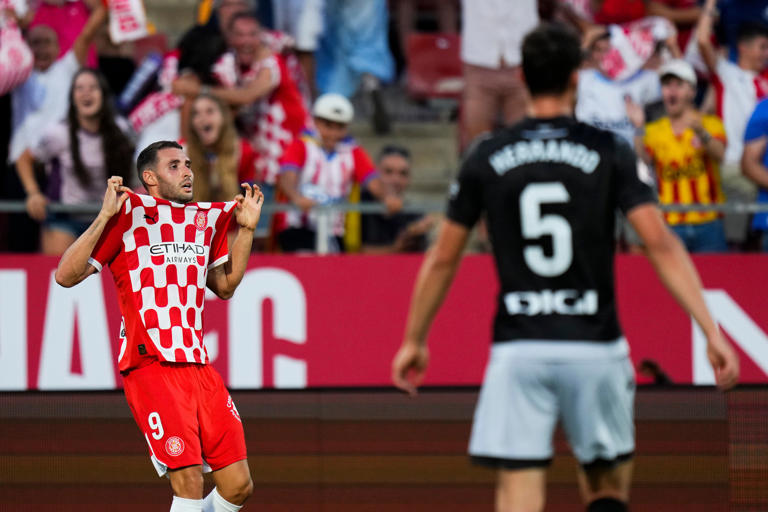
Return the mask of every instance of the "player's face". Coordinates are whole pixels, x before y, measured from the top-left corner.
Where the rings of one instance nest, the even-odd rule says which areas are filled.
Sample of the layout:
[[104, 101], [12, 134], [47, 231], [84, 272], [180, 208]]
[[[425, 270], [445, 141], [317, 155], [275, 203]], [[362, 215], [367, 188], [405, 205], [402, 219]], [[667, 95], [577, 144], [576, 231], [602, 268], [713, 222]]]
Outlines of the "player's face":
[[390, 192], [399, 196], [404, 194], [410, 183], [410, 165], [407, 159], [401, 155], [397, 154], [389, 154], [380, 159], [378, 167], [378, 171], [381, 181]]
[[661, 88], [662, 92], [662, 97], [666, 112], [670, 116], [674, 117], [679, 115], [692, 104], [695, 92], [691, 84], [673, 76], [668, 76], [663, 79]]
[[175, 148], [166, 148], [159, 151], [157, 155], [157, 164], [154, 172], [157, 180], [157, 195], [164, 199], [180, 203], [187, 203], [193, 200], [193, 175], [189, 158], [182, 150]]
[[98, 116], [101, 110], [103, 98], [101, 89], [96, 76], [88, 72], [80, 74], [73, 83], [73, 99], [78, 116], [82, 118], [94, 118]]
[[223, 116], [219, 106], [214, 100], [206, 97], [200, 97], [193, 103], [191, 124], [194, 131], [204, 146], [213, 146], [219, 139], [223, 122]]
[[319, 135], [320, 135], [322, 146], [327, 149], [331, 149], [334, 147], [345, 138], [348, 132], [348, 128], [346, 124], [315, 117], [315, 125]]
[[229, 35], [230, 44], [234, 50], [239, 63], [246, 64], [252, 64], [256, 57], [261, 41], [260, 42], [261, 31], [259, 26], [254, 20], [248, 19], [240, 19], [235, 22]]

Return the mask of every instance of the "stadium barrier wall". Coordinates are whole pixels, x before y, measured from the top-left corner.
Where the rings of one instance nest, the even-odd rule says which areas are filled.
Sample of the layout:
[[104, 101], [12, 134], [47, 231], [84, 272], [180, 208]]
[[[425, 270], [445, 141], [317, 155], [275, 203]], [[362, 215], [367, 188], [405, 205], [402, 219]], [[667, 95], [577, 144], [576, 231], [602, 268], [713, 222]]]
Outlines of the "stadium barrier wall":
[[[418, 255], [376, 256], [257, 256], [253, 256], [240, 287], [229, 302], [207, 295], [204, 318], [206, 344], [213, 363], [232, 389], [390, 386], [390, 361], [400, 342], [415, 276], [422, 258]], [[120, 318], [113, 281], [108, 270], [68, 290], [58, 286], [52, 276], [58, 259], [37, 255], [0, 255], [0, 390], [108, 390], [122, 387], [116, 364]], [[662, 287], [645, 258], [622, 254], [616, 261], [617, 289], [621, 319], [635, 362], [648, 358], [657, 362], [675, 384], [712, 384], [702, 335]], [[430, 335], [431, 363], [425, 384], [436, 386], [475, 386], [481, 381], [489, 346], [497, 283], [491, 258], [486, 255], [466, 256], [449, 295]], [[764, 306], [768, 280], [768, 255], [701, 255], [694, 259], [703, 279], [708, 302], [727, 336], [737, 345], [741, 357], [743, 382], [768, 384], [768, 309]]]

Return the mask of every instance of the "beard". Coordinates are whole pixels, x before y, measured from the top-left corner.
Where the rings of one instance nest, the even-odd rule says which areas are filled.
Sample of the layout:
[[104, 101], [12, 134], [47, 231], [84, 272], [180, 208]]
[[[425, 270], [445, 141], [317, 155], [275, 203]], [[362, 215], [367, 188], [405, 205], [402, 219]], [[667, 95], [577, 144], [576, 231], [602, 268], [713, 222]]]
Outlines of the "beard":
[[193, 201], [193, 194], [192, 189], [188, 192], [181, 188], [181, 185], [173, 185], [164, 181], [159, 181], [158, 186], [158, 194], [161, 198], [178, 203], [185, 204]]

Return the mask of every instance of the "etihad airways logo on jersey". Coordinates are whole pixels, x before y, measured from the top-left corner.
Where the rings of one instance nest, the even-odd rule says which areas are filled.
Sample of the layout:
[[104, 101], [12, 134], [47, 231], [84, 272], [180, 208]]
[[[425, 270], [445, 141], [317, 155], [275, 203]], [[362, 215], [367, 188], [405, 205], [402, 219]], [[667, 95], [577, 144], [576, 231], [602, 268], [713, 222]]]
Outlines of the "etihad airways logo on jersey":
[[546, 289], [538, 291], [512, 292], [505, 294], [504, 301], [509, 315], [525, 315], [530, 316], [555, 314], [566, 315], [593, 315], [597, 313], [598, 307], [598, 294], [596, 290], [590, 290], [580, 291], [571, 289], [555, 290]]
[[200, 257], [205, 256], [205, 248], [203, 245], [186, 242], [164, 242], [162, 243], [154, 244], [150, 246], [150, 254], [154, 257], [165, 257], [165, 263], [180, 263], [185, 264], [198, 262]]
[[563, 163], [579, 169], [586, 174], [593, 173], [600, 161], [599, 153], [588, 148], [584, 145], [563, 140], [552, 140], [546, 141], [534, 140], [532, 141], [520, 141], [513, 144], [508, 144], [491, 155], [489, 161], [497, 174], [502, 175], [512, 169], [522, 165], [537, 162]]

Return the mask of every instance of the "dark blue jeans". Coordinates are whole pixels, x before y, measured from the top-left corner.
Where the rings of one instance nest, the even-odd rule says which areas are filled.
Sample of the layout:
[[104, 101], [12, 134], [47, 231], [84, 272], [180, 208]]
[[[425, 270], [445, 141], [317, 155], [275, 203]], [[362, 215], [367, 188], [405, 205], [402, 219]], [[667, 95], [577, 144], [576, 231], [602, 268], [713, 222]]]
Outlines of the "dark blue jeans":
[[722, 220], [714, 220], [716, 221], [699, 224], [679, 224], [670, 227], [677, 234], [684, 244], [689, 252], [693, 253], [708, 252], [728, 252], [728, 246], [725, 237]]

